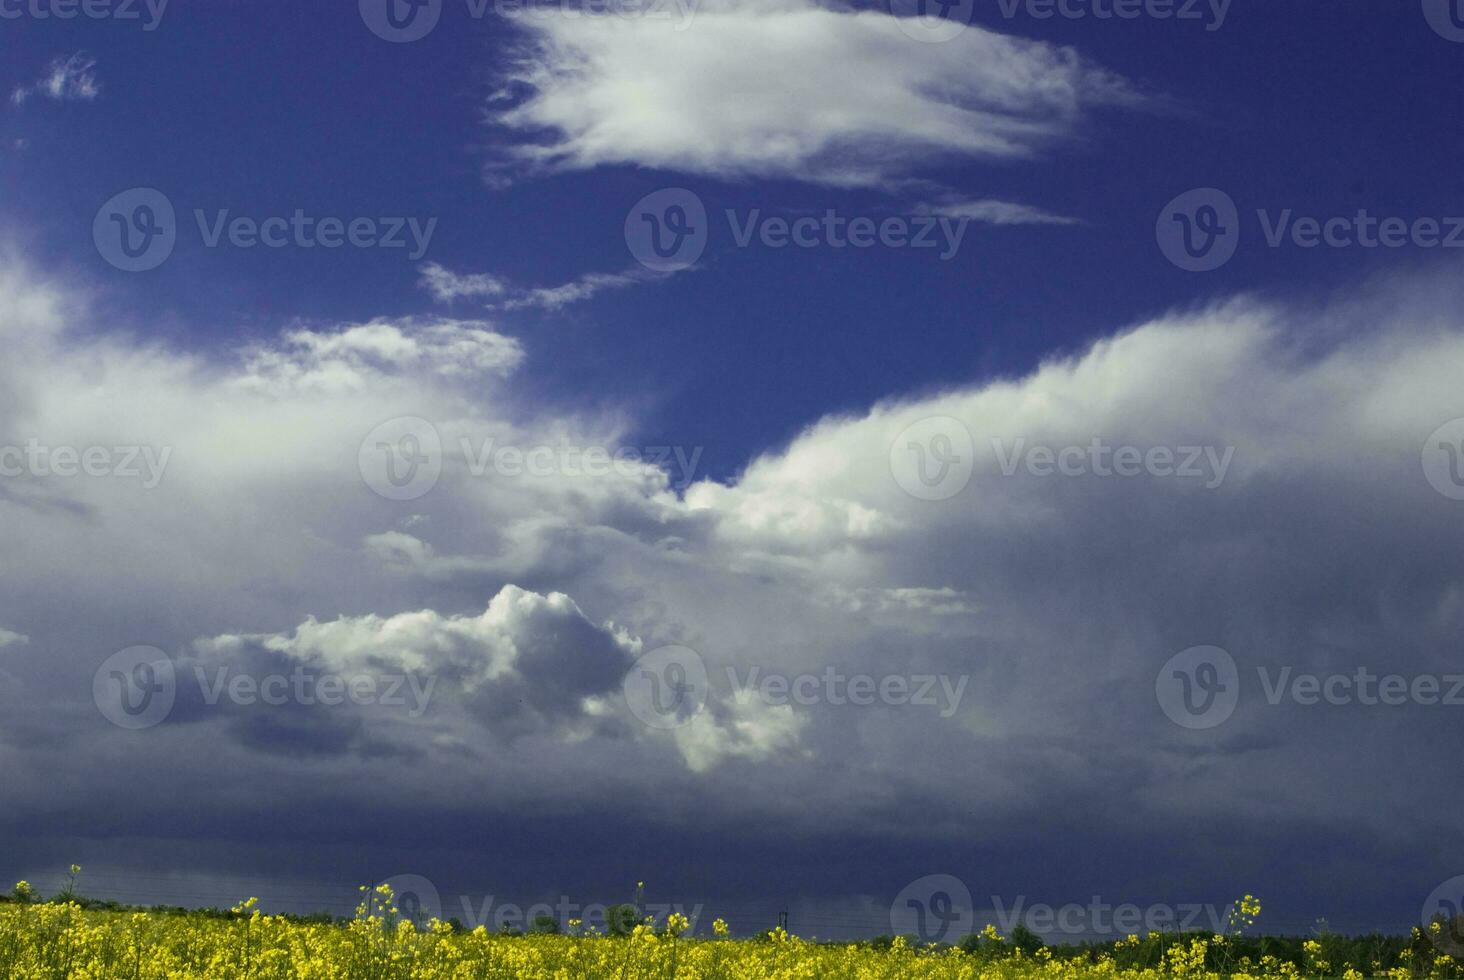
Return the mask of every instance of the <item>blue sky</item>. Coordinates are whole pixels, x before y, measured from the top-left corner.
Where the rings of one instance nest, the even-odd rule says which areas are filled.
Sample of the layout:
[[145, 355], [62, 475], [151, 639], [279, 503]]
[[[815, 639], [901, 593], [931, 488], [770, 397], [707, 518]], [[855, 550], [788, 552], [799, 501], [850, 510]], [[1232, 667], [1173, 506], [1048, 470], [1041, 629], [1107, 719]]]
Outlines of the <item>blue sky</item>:
[[[890, 902], [934, 873], [955, 875], [974, 895], [1047, 901], [1222, 902], [1247, 891], [1275, 897], [1273, 925], [1299, 929], [1314, 918], [1400, 929], [1461, 869], [1432, 844], [1460, 801], [1437, 754], [1459, 742], [1451, 706], [1267, 703], [1275, 673], [1449, 675], [1459, 622], [1458, 469], [1447, 470], [1458, 396], [1463, 32], [1448, 1], [1171, 4], [989, 0], [947, 14], [800, 0], [704, 0], [649, 9], [392, 1], [405, 41], [378, 4], [186, 2], [60, 20], [53, 0], [0, 0], [0, 338], [0, 447], [101, 448], [117, 477], [128, 446], [156, 478], [69, 477], [28, 457], [0, 486], [0, 518], [16, 540], [0, 571], [0, 652], [15, 821], [54, 827], [0, 867], [37, 877], [84, 856], [123, 898], [129, 874], [158, 873], [157, 894], [219, 895], [246, 884], [300, 908], [362, 877], [421, 874], [444, 895], [601, 894], [656, 874], [670, 894], [753, 911], [787, 902], [830, 932], [887, 931]], [[191, 682], [213, 671], [285, 677], [298, 665], [319, 673], [431, 677], [442, 714], [388, 705], [242, 704]], [[944, 678], [950, 706], [805, 704], [717, 689], [751, 668], [785, 677]], [[141, 646], [167, 657], [170, 710], [133, 731], [104, 708], [113, 657]], [[1170, 659], [1198, 646], [1227, 652], [1182, 661], [1193, 685], [1231, 676], [1243, 693], [1234, 717], [1192, 728], [1165, 715]], [[698, 708], [647, 724], [630, 678], [649, 655], [659, 682], [686, 677], [688, 649]], [[130, 271], [117, 232], [162, 220], [170, 245]], [[314, 247], [326, 219], [403, 244]], [[646, 230], [683, 227], [693, 251], [657, 261]], [[1094, 446], [1070, 474], [1020, 453]], [[1144, 461], [1133, 479], [1104, 473], [1125, 448]], [[281, 247], [262, 245], [235, 219], [274, 224]], [[544, 473], [494, 455], [544, 447]], [[633, 461], [587, 477], [587, 449]], [[858, 222], [882, 230], [866, 248], [839, 244]], [[151, 682], [131, 653], [121, 684]], [[1184, 480], [1155, 448], [1199, 467]], [[430, 826], [412, 842], [380, 830]]]
[[[1447, 213], [1460, 128], [1452, 98], [1459, 51], [1432, 31], [1414, 5], [1347, 3], [1229, 10], [1218, 30], [1211, 10], [1195, 21], [1006, 18], [997, 4], [981, 4], [974, 22], [1015, 36], [1069, 46], [1167, 103], [1140, 111], [1096, 111], [1028, 161], [970, 161], [921, 150], [908, 174], [973, 197], [1010, 199], [1081, 220], [1080, 226], [973, 227], [951, 261], [916, 251], [736, 248], [722, 219], [701, 273], [651, 289], [625, 290], [547, 317], [530, 312], [504, 321], [531, 349], [552, 350], [519, 379], [537, 396], [578, 405], [595, 398], [644, 400], [646, 437], [706, 444], [717, 473], [733, 473], [750, 454], [776, 445], [825, 412], [850, 410], [892, 393], [1029, 370], [1040, 358], [1178, 304], [1237, 290], [1325, 291], [1398, 265], [1396, 253], [1251, 247], [1210, 277], [1182, 275], [1155, 248], [1152, 219], [1172, 196], [1197, 185], [1224, 188], [1244, 205], [1329, 215], [1366, 206], [1410, 216]], [[388, 44], [337, 11], [272, 4], [219, 3], [166, 9], [153, 32], [148, 19], [6, 22], [6, 85], [28, 84], [56, 57], [84, 50], [97, 60], [102, 95], [93, 101], [8, 111], [2, 131], [29, 144], [3, 158], [8, 213], [40, 254], [96, 276], [118, 318], [167, 322], [193, 346], [236, 343], [294, 317], [347, 321], [422, 311], [414, 264], [399, 252], [204, 251], [195, 233], [157, 273], [131, 279], [99, 262], [85, 233], [99, 203], [128, 186], [160, 188], [182, 208], [250, 214], [389, 215], [440, 219], [427, 258], [454, 270], [492, 272], [526, 285], [551, 285], [627, 266], [622, 217], [641, 196], [663, 186], [688, 186], [721, 211], [896, 213], [921, 197], [877, 188], [832, 189], [790, 179], [724, 180], [648, 167], [618, 165], [518, 180], [499, 192], [485, 187], [479, 173], [506, 137], [482, 122], [517, 36], [505, 18], [449, 3], [434, 31], [416, 43]]]

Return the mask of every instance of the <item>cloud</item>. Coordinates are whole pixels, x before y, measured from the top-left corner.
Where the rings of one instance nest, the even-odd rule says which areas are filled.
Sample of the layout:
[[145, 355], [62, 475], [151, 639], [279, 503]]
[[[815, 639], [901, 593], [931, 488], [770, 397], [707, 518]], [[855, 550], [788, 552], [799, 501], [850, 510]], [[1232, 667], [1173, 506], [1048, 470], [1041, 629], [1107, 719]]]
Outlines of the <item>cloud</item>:
[[618, 273], [588, 273], [570, 282], [556, 286], [531, 288], [504, 302], [503, 308], [508, 310], [534, 308], [555, 311], [569, 305], [587, 300], [604, 291], [622, 289], [637, 285], [660, 282], [668, 278], [671, 274], [642, 269], [632, 269]]
[[[1376, 285], [1323, 309], [1247, 298], [1154, 317], [1021, 374], [888, 399], [819, 420], [727, 481], [702, 480], [679, 496], [658, 466], [514, 474], [474, 465], [486, 446], [620, 446], [635, 419], [553, 413], [496, 383], [527, 355], [484, 321], [409, 318], [291, 329], [241, 352], [185, 352], [108, 331], [71, 289], [8, 264], [0, 270], [0, 446], [171, 446], [167, 476], [150, 491], [134, 480], [30, 475], [0, 478], [0, 622], [21, 625], [48, 657], [11, 657], [0, 681], [0, 748], [13, 798], [8, 820], [160, 841], [208, 838], [209, 853], [262, 854], [297, 846], [354, 869], [346, 849], [421, 829], [424, 849], [461, 847], [463, 826], [506, 835], [536, 813], [565, 859], [599, 853], [621, 833], [677, 842], [689, 853], [741, 853], [775, 825], [811, 859], [756, 868], [757, 891], [848, 886], [815, 867], [863, 842], [871, 876], [909, 881], [935, 861], [968, 861], [997, 894], [1022, 894], [1053, 845], [1082, 857], [1104, 895], [1149, 887], [1125, 856], [1139, 826], [1197, 886], [1227, 891], [1237, 875], [1309, 881], [1316, 895], [1358, 893], [1366, 872], [1312, 858], [1353, 841], [1404, 861], [1410, 876], [1453, 861], [1443, 819], [1464, 801], [1437, 766], [1460, 741], [1454, 708], [1270, 705], [1255, 670], [1454, 674], [1464, 621], [1464, 533], [1457, 502], [1434, 490], [1419, 459], [1432, 432], [1463, 415], [1464, 302], [1450, 275]], [[142, 642], [168, 651], [184, 670], [421, 672], [440, 678], [426, 712], [356, 705], [212, 706], [180, 698], [177, 718], [125, 737], [95, 709], [93, 679], [107, 656]], [[1231, 721], [1209, 732], [1179, 729], [1155, 703], [1155, 676], [1172, 655], [1194, 644], [1222, 645], [1242, 665], [1244, 697]], [[707, 667], [709, 702], [685, 726], [658, 733], [631, 717], [616, 676], [632, 657], [670, 644], [695, 649]], [[437, 484], [409, 502], [378, 497], [361, 472], [362, 440], [397, 415], [431, 420], [442, 446]], [[1026, 451], [1043, 446], [1063, 461], [1097, 441], [1109, 447], [1234, 450], [1224, 477], [1033, 470]], [[852, 677], [967, 678], [958, 704], [839, 703]], [[969, 480], [938, 500], [900, 476], [920, 435]], [[809, 703], [770, 700], [731, 682], [757, 669], [818, 693]], [[1255, 828], [1254, 865], [1208, 847], [1219, 827]], [[527, 845], [500, 860], [542, 873], [542, 849]], [[1428, 785], [1434, 808], [1381, 807]], [[928, 439], [932, 418], [959, 438], [943, 448]], [[257, 821], [257, 800], [270, 801], [267, 836]]]
[[418, 282], [440, 303], [449, 303], [462, 298], [477, 298], [486, 300], [484, 307], [491, 310], [514, 311], [526, 309], [539, 309], [552, 312], [589, 299], [604, 291], [622, 289], [637, 285], [660, 282], [670, 277], [671, 273], [635, 268], [616, 273], [587, 273], [570, 282], [548, 287], [517, 287], [492, 274], [457, 274], [436, 263], [427, 263]]
[[838, 9], [802, 0], [724, 0], [699, 8], [690, 27], [650, 16], [610, 23], [525, 9], [510, 16], [529, 38], [509, 83], [531, 93], [494, 114], [497, 124], [540, 140], [522, 143], [513, 150], [514, 165], [551, 170], [581, 170], [603, 165], [643, 166], [725, 178], [761, 177], [788, 178], [846, 186], [882, 186], [918, 175], [942, 159], [1019, 160], [1074, 134], [1094, 108], [1143, 106], [1145, 99], [1124, 79], [1087, 62], [1069, 48], [1009, 37], [973, 25], [943, 44], [921, 44], [905, 34], [899, 19], [879, 11]]
[[258, 347], [249, 351], [244, 371], [233, 382], [243, 387], [264, 388], [294, 387], [359, 390], [402, 374], [422, 373], [448, 379], [511, 374], [524, 359], [520, 342], [496, 332], [487, 322], [434, 318], [407, 318], [395, 320], [380, 318], [367, 323], [323, 331], [297, 329], [286, 333], [281, 344]]
[[450, 303], [465, 297], [487, 300], [482, 306], [501, 311], [519, 311], [523, 309], [542, 309], [551, 313], [610, 290], [616, 290], [648, 283], [654, 283], [671, 278], [672, 272], [658, 272], [636, 268], [622, 272], [587, 272], [574, 280], [554, 286], [518, 287], [484, 271], [462, 276], [433, 262], [427, 262], [418, 283], [440, 303]]
[[29, 643], [29, 637], [23, 634], [2, 628], [0, 628], [0, 649], [12, 646], [22, 646]]
[[101, 92], [95, 75], [96, 59], [79, 52], [68, 57], [58, 58], [53, 61], [47, 74], [31, 85], [18, 87], [12, 92], [11, 103], [17, 106], [23, 105], [32, 95], [41, 95], [56, 101], [93, 101]]
[[441, 303], [450, 303], [461, 298], [481, 298], [497, 296], [505, 292], [506, 284], [499, 278], [486, 274], [459, 275], [434, 262], [427, 262], [421, 268], [420, 285], [431, 293], [435, 300]]
[[1068, 225], [1077, 223], [1076, 219], [1055, 214], [1028, 205], [992, 199], [977, 200], [953, 200], [939, 205], [925, 205], [918, 209], [922, 213], [931, 213], [944, 217], [969, 220], [999, 225], [1034, 224], [1047, 224]]
[[[256, 677], [274, 672], [291, 675], [297, 667], [316, 677], [335, 676], [370, 687], [368, 700], [393, 714], [397, 722], [424, 721], [421, 731], [441, 746], [445, 731], [464, 741], [472, 737], [449, 723], [460, 713], [501, 738], [515, 737], [532, 732], [568, 733], [590, 721], [589, 704], [616, 693], [638, 647], [629, 637], [590, 622], [570, 597], [559, 593], [543, 595], [506, 585], [478, 616], [451, 615], [425, 610], [388, 616], [364, 615], [323, 622], [310, 618], [289, 633], [219, 636], [194, 644], [200, 662], [215, 671], [223, 667]], [[308, 715], [322, 726], [331, 726], [337, 713], [324, 704]], [[310, 742], [314, 725], [291, 725], [292, 741]], [[415, 737], [396, 728], [392, 735], [398, 749], [407, 748]], [[268, 710], [246, 713], [252, 719], [271, 716]]]

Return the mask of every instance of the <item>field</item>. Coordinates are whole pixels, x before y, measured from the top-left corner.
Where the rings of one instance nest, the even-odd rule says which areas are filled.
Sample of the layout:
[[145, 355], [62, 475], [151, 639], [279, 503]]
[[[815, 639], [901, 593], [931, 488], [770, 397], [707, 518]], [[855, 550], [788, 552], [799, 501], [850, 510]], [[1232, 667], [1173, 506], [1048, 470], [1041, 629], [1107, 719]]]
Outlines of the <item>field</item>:
[[395, 913], [389, 888], [365, 891], [355, 919], [337, 923], [314, 923], [260, 913], [252, 899], [223, 914], [96, 910], [67, 894], [48, 902], [36, 901], [22, 882], [14, 899], [0, 906], [0, 975], [13, 980], [210, 978], [416, 980], [620, 978], [626, 980], [657, 978], [929, 978], [933, 980], [1199, 980], [1222, 977], [1278, 978], [1387, 976], [1388, 980], [1460, 978], [1459, 963], [1438, 951], [1421, 930], [1406, 939], [1258, 941], [1239, 934], [1130, 937], [1102, 947], [1026, 947], [989, 929], [957, 946], [917, 947], [901, 938], [862, 944], [818, 944], [775, 930], [751, 939], [733, 939], [719, 920], [710, 939], [686, 937], [687, 920], [674, 914], [667, 922], [639, 924], [626, 936], [461, 932], [434, 920], [421, 930]]

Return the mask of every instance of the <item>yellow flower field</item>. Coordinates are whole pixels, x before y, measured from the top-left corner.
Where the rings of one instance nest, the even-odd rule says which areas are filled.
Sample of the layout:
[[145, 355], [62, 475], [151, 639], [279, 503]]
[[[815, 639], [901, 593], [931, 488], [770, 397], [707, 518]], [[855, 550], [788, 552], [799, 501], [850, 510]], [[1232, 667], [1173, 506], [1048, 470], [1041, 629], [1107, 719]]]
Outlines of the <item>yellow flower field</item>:
[[[719, 919], [712, 939], [686, 938], [687, 919], [676, 914], [660, 926], [640, 925], [630, 937], [492, 934], [481, 928], [465, 934], [434, 920], [421, 932], [395, 914], [388, 888], [366, 894], [356, 919], [346, 925], [304, 924], [260, 913], [253, 898], [237, 907], [233, 917], [86, 911], [74, 902], [0, 904], [0, 975], [13, 980], [199, 978], [297, 978], [437, 980], [479, 978], [566, 980], [573, 978], [788, 978], [837, 978], [961, 980], [1203, 980], [1217, 976], [1295, 979], [1330, 975], [1316, 943], [1307, 943], [1307, 969], [1266, 957], [1256, 964], [1244, 957], [1221, 972], [1205, 965], [1229, 940], [1226, 936], [1188, 937], [1169, 944], [1155, 964], [1121, 968], [1111, 955], [1056, 958], [1045, 948], [1030, 956], [1000, 945], [1000, 937], [988, 926], [989, 946], [969, 952], [958, 948], [916, 949], [899, 938], [888, 948], [806, 942], [779, 929], [760, 940], [732, 940]], [[1444, 956], [1387, 971], [1388, 980], [1457, 977], [1457, 963]], [[1133, 935], [1115, 947], [1120, 952], [1142, 942]], [[1341, 974], [1348, 980], [1361, 980], [1364, 974], [1350, 969]]]

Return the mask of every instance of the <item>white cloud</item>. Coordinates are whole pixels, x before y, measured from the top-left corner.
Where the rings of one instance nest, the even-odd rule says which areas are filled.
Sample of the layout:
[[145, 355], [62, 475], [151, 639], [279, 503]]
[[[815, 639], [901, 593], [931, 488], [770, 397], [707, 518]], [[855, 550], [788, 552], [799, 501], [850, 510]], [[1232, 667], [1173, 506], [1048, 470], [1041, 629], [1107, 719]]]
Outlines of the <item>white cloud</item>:
[[259, 347], [250, 351], [245, 371], [234, 383], [247, 387], [268, 388], [290, 387], [347, 390], [362, 390], [370, 385], [401, 374], [418, 373], [448, 378], [511, 374], [523, 360], [523, 349], [517, 340], [499, 333], [484, 321], [435, 318], [408, 318], [393, 320], [379, 318], [368, 323], [327, 331], [299, 329], [285, 333], [282, 344]]
[[[399, 320], [291, 331], [240, 356], [188, 354], [106, 332], [71, 295], [7, 265], [0, 272], [0, 445], [172, 446], [168, 476], [151, 492], [122, 479], [0, 479], [0, 622], [19, 624], [54, 657], [14, 657], [0, 695], [8, 731], [49, 734], [2, 744], [15, 798], [40, 813], [87, 806], [96, 786], [53, 778], [60, 752], [129, 781], [117, 799], [172, 800], [179, 787], [217, 787], [222, 766], [239, 798], [270, 791], [282, 814], [407, 799], [421, 816], [573, 803], [579, 812], [626, 814], [645, 801], [669, 824], [703, 812], [729, 820], [775, 819], [800, 832], [942, 833], [910, 824], [903, 800], [961, 816], [952, 836], [999, 835], [1082, 805], [1089, 835], [1140, 812], [1147, 828], [1188, 843], [1197, 809], [1226, 822], [1262, 813], [1315, 820], [1299, 801], [1327, 796], [1329, 826], [1410, 835], [1422, 824], [1375, 808], [1379, 792], [1400, 796], [1435, 775], [1438, 737], [1456, 727], [1446, 708], [1394, 726], [1386, 713], [1277, 710], [1252, 697], [1227, 727], [1208, 734], [1179, 731], [1154, 704], [1154, 672], [1179, 648], [1217, 642], [1244, 664], [1448, 674], [1464, 616], [1464, 530], [1457, 503], [1433, 491], [1419, 465], [1425, 438], [1464, 410], [1457, 379], [1464, 360], [1464, 306], [1446, 282], [1410, 282], [1325, 311], [1249, 301], [1159, 317], [1018, 377], [964, 385], [817, 421], [789, 444], [750, 461], [736, 481], [697, 483], [680, 499], [656, 467], [600, 475], [472, 473], [461, 444], [618, 446], [631, 420], [559, 416], [484, 383], [523, 359], [517, 345], [478, 321]], [[378, 753], [310, 771], [233, 736], [256, 715], [141, 732], [166, 767], [119, 766], [138, 752], [91, 705], [93, 672], [109, 653], [141, 642], [247, 664], [269, 656], [339, 665], [420, 666], [460, 681], [460, 710], [410, 723], [373, 713], [351, 718], [336, 746], [401, 746], [429, 765]], [[971, 676], [958, 711], [746, 702], [725, 690], [727, 668], [764, 673]], [[1086, 447], [1096, 436], [1113, 445], [1235, 447], [1226, 480], [1003, 475], [1000, 455], [1015, 443]], [[625, 717], [607, 666], [669, 643], [697, 649], [717, 690], [706, 715], [664, 737]], [[423, 498], [398, 503], [372, 494], [358, 469], [361, 442], [381, 421], [401, 414], [433, 420], [445, 445], [441, 479]], [[958, 419], [972, 437], [970, 485], [943, 501], [909, 496], [891, 474], [891, 451], [910, 424], [935, 415]], [[1216, 765], [1240, 735], [1263, 744], [1240, 774]], [[1360, 790], [1349, 777], [1361, 763], [1378, 777]], [[850, 784], [877, 805], [847, 807]], [[199, 791], [203, 807], [234, 800]]]
[[517, 287], [492, 274], [457, 274], [435, 263], [427, 263], [418, 282], [439, 302], [449, 303], [461, 298], [481, 298], [486, 309], [509, 311], [539, 309], [552, 312], [589, 299], [604, 291], [663, 281], [672, 274], [635, 267], [618, 273], [587, 273], [570, 282], [548, 287]]
[[932, 213], [951, 218], [963, 218], [979, 222], [1000, 225], [1029, 224], [1049, 224], [1068, 225], [1077, 223], [1076, 219], [1055, 214], [1024, 204], [992, 199], [977, 200], [954, 200], [941, 204], [924, 206], [920, 210], [925, 213]]
[[92, 101], [100, 94], [100, 87], [95, 75], [96, 59], [79, 52], [65, 58], [58, 58], [53, 61], [47, 74], [32, 85], [18, 87], [11, 93], [11, 103], [20, 107], [34, 95], [41, 95], [56, 101]]
[[781, 756], [808, 759], [812, 754], [800, 747], [800, 736], [808, 720], [799, 716], [791, 705], [768, 704], [751, 691], [737, 691], [728, 700], [711, 702], [682, 726], [672, 730], [677, 746], [690, 769], [701, 774], [729, 759], [742, 759], [754, 762]]
[[487, 274], [458, 275], [435, 262], [427, 262], [421, 268], [420, 285], [431, 293], [435, 300], [442, 303], [449, 303], [464, 298], [481, 298], [497, 296], [505, 292], [507, 286], [500, 278]]
[[605, 22], [525, 9], [510, 16], [532, 39], [511, 80], [533, 90], [526, 99], [495, 114], [496, 121], [514, 130], [553, 134], [544, 142], [519, 145], [513, 153], [519, 163], [550, 169], [584, 169], [607, 164], [637, 165], [723, 177], [784, 177], [843, 185], [882, 185], [920, 173], [940, 158], [1023, 158], [1074, 132], [1092, 107], [1141, 105], [1144, 101], [1126, 80], [1086, 62], [1069, 48], [1027, 41], [972, 26], [944, 44], [919, 44], [902, 32], [896, 18], [877, 10], [841, 10], [803, 0], [723, 0], [700, 7], [689, 29], [669, 20], [646, 17]]
[[21, 646], [29, 643], [29, 637], [23, 634], [2, 628], [0, 628], [0, 649], [12, 646]]
[[556, 286], [531, 288], [504, 302], [503, 309], [510, 310], [528, 308], [536, 308], [552, 311], [589, 299], [603, 291], [621, 289], [643, 284], [660, 282], [668, 278], [671, 274], [642, 269], [632, 269], [618, 273], [588, 273], [573, 281]]

